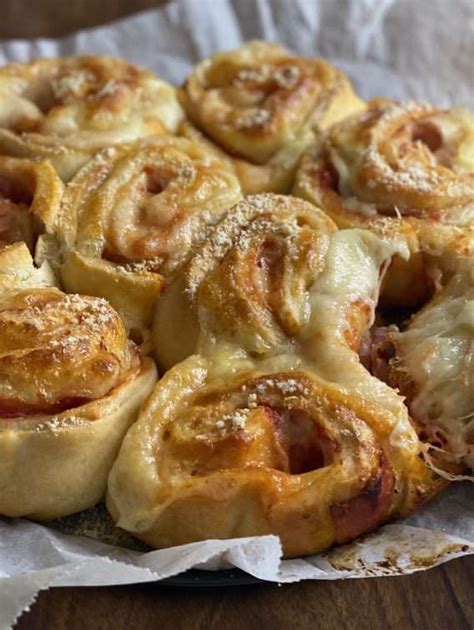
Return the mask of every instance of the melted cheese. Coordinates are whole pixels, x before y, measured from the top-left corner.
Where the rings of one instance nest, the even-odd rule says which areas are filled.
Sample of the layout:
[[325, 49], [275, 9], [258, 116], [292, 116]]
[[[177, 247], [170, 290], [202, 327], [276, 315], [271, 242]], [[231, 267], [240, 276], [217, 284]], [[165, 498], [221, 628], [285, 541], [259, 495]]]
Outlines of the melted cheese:
[[408, 372], [415, 385], [417, 393], [411, 402], [411, 414], [425, 426], [428, 435], [434, 438], [441, 435], [447, 442], [445, 448], [458, 459], [474, 469], [474, 278], [474, 274], [467, 272], [455, 277], [439, 295], [418, 315], [413, 319], [407, 330], [397, 335], [396, 341], [400, 367]]
[[395, 253], [405, 256], [406, 251], [404, 246], [382, 240], [368, 231], [352, 229], [339, 231], [333, 235], [326, 258], [326, 266], [311, 293], [310, 301], [311, 319], [308, 329], [308, 335], [341, 339], [347, 327], [348, 313], [353, 303], [368, 303], [373, 314], [378, 298], [381, 279], [381, 269]]
[[370, 374], [361, 363], [358, 354], [349, 347], [344, 336], [348, 325], [348, 316], [355, 303], [368, 304], [373, 314], [377, 303], [381, 280], [381, 270], [395, 253], [406, 255], [403, 247], [383, 241], [373, 234], [363, 230], [341, 230], [333, 235], [327, 258], [326, 268], [311, 292], [311, 318], [305, 333], [302, 347], [306, 355], [311, 354], [314, 370], [324, 378], [354, 390], [368, 401], [376, 404], [387, 411], [385, 420], [390, 426], [390, 443], [395, 448], [416, 451], [418, 442], [416, 434], [410, 425], [403, 399], [391, 388]]

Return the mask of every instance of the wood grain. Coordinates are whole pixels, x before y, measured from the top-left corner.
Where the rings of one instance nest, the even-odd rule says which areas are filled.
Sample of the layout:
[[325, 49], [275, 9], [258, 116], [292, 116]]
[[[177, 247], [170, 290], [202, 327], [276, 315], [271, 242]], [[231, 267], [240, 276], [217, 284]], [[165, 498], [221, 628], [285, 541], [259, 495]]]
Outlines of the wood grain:
[[91, 27], [117, 19], [133, 13], [162, 5], [167, 0], [0, 0], [0, 38], [58, 37], [73, 32], [78, 29]]
[[[71, 588], [53, 589], [41, 594], [29, 613], [22, 616], [17, 626], [18, 630], [120, 630], [129, 628], [172, 630], [226, 630], [237, 629], [256, 630], [297, 628], [303, 630], [388, 629], [471, 630], [474, 626], [474, 602], [472, 587], [474, 580], [474, 561], [472, 557], [454, 561], [432, 570], [407, 577], [329, 582], [307, 582], [279, 587], [275, 585], [195, 590], [149, 585], [99, 588]], [[1, 0], [0, 38], [25, 37], [54, 37], [106, 22], [162, 4], [165, 0]]]
[[444, 566], [410, 576], [378, 579], [352, 580], [333, 582], [307, 582], [281, 586], [266, 584], [254, 586], [211, 589], [182, 589], [152, 585], [99, 588], [78, 588], [54, 589], [41, 595], [30, 613], [23, 615], [16, 630], [122, 630], [133, 628], [154, 628], [180, 630], [230, 630], [237, 629], [256, 630], [297, 628], [301, 630], [405, 629], [456, 630], [471, 630], [474, 623], [474, 607], [471, 588], [474, 578], [474, 563], [460, 558]]

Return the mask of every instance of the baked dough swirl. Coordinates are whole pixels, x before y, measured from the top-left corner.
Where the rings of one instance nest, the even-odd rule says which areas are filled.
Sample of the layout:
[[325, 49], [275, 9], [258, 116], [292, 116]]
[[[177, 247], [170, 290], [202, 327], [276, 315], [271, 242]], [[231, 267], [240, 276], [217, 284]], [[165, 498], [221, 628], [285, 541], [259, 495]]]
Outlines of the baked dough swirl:
[[168, 369], [197, 350], [199, 338], [210, 344], [214, 338], [238, 344], [255, 356], [271, 356], [292, 348], [293, 340], [307, 322], [309, 310], [308, 289], [322, 268], [332, 234], [336, 231], [336, 226], [329, 218], [309, 204], [295, 198], [263, 194], [248, 197], [231, 209], [182, 271], [176, 274], [158, 302], [153, 327], [155, 356], [162, 367]]
[[427, 104], [417, 103], [400, 104], [388, 101], [377, 100], [369, 104], [367, 112], [352, 116], [334, 126], [308, 150], [299, 168], [293, 193], [316, 204], [333, 218], [340, 227], [365, 227], [387, 236], [404, 235], [412, 254], [408, 263], [403, 264], [398, 260], [389, 279], [392, 285], [386, 287], [385, 296], [388, 302], [398, 304], [401, 295], [409, 305], [421, 302], [427, 297], [426, 263], [429, 256], [443, 256], [447, 250], [462, 255], [472, 251], [474, 239], [474, 117], [464, 109], [439, 110]]
[[158, 133], [175, 132], [182, 118], [182, 111], [176, 99], [174, 88], [148, 71], [118, 59], [98, 56], [80, 56], [60, 59], [41, 59], [28, 63], [13, 63], [0, 68], [0, 153], [23, 157], [44, 157], [51, 161], [66, 182], [101, 148]]
[[103, 497], [108, 474], [125, 432], [136, 417], [140, 405], [156, 383], [156, 371], [152, 360], [142, 358], [134, 344], [128, 341], [125, 328], [119, 316], [104, 299], [63, 293], [52, 284], [53, 278], [46, 266], [36, 269], [24, 243], [6, 246], [0, 253], [0, 514], [46, 519], [62, 516], [93, 506]]
[[[323, 129], [347, 115], [364, 107], [362, 101], [354, 94], [351, 84], [344, 74], [323, 60], [295, 56], [276, 44], [254, 41], [229, 52], [219, 53], [197, 65], [180, 92], [180, 99], [192, 123], [215, 148], [230, 156], [245, 194], [269, 191], [286, 193], [290, 189], [296, 165], [302, 153], [312, 140], [316, 131]], [[198, 137], [192, 126], [185, 125], [186, 133]]]
[[36, 253], [36, 257], [39, 263], [43, 259], [51, 239], [63, 192], [63, 185], [52, 166], [46, 161], [37, 161], [0, 156], [0, 248], [16, 242], [25, 242], [32, 254]]
[[[370, 232], [358, 230], [337, 231], [331, 220], [316, 208], [296, 198], [268, 195], [247, 197], [217, 227], [208, 242], [165, 292], [157, 305], [157, 316], [171, 304], [195, 320], [198, 333], [192, 343], [177, 349], [182, 353], [195, 352], [166, 372], [126, 437], [109, 478], [107, 505], [118, 525], [158, 548], [211, 538], [225, 538], [273, 533], [280, 536], [285, 557], [316, 553], [336, 543], [347, 541], [396, 516], [408, 513], [439, 488], [439, 482], [420, 457], [421, 446], [400, 396], [366, 371], [356, 354], [362, 335], [372, 319], [381, 271], [395, 250]], [[157, 339], [167, 340], [173, 328]], [[216, 297], [225, 293], [225, 303]]]
[[67, 187], [56, 229], [65, 254], [61, 275], [66, 290], [106, 297], [123, 317], [128, 327], [144, 332], [151, 322], [155, 302], [162, 289], [165, 279], [187, 261], [193, 248], [205, 238], [208, 226], [216, 223], [226, 209], [242, 197], [238, 181], [227, 167], [199, 146], [185, 139], [160, 136], [105, 150], [87, 165]]

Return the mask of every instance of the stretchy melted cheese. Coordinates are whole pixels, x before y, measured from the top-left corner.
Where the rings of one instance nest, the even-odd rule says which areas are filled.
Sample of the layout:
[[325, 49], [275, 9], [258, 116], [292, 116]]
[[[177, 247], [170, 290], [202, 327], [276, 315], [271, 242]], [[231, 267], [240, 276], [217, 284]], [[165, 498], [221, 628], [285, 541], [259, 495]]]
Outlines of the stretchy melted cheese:
[[422, 311], [414, 317], [405, 331], [395, 335], [396, 357], [393, 363], [395, 381], [404, 384], [407, 389], [411, 414], [422, 426], [429, 440], [444, 449], [458, 461], [462, 461], [468, 466], [474, 469], [474, 273], [472, 269], [460, 272], [449, 283]]

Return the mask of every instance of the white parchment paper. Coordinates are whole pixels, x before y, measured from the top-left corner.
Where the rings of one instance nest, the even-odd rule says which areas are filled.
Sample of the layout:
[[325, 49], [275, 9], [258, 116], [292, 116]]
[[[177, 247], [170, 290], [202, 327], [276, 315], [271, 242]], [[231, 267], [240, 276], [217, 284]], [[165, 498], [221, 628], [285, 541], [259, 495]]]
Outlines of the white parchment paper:
[[[402, 99], [426, 99], [440, 105], [463, 104], [474, 107], [474, 3], [470, 0], [176, 0], [163, 7], [92, 30], [80, 32], [58, 40], [0, 41], [0, 62], [79, 53], [101, 53], [121, 56], [154, 70], [173, 83], [181, 82], [195, 62], [219, 49], [236, 47], [246, 39], [261, 38], [281, 42], [301, 54], [327, 56], [350, 75], [359, 93], [365, 98], [381, 95]], [[279, 540], [273, 536], [223, 541], [208, 541], [171, 549], [147, 552], [130, 550], [106, 543], [99, 530], [85, 528], [84, 532], [103, 541], [75, 535], [26, 521], [0, 520], [0, 628], [9, 628], [19, 614], [30, 606], [39, 591], [51, 586], [110, 585], [152, 581], [175, 575], [192, 567], [208, 568], [237, 567], [257, 577], [270, 581], [289, 582], [304, 579], [333, 579], [403, 574], [433, 566], [449, 559], [474, 552], [474, 488], [468, 484], [456, 484], [430, 505], [403, 523], [388, 525], [361, 540], [316, 557], [282, 561]]]

